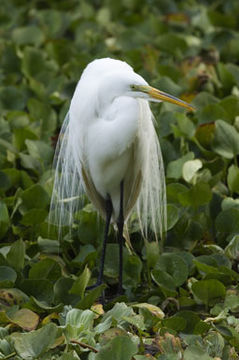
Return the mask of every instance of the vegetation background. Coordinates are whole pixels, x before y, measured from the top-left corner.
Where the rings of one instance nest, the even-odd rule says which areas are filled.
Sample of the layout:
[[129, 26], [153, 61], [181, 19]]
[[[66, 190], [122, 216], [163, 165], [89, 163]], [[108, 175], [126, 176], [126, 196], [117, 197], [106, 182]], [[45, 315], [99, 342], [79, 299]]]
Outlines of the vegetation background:
[[[239, 0], [218, 1], [174, 0], [91, 0], [0, 0], [0, 246], [0, 359], [125, 360], [180, 360], [238, 359], [239, 345], [239, 289], [238, 285], [239, 241], [239, 163]], [[63, 240], [59, 242], [56, 229], [52, 226], [49, 234], [47, 219], [53, 179], [52, 160], [58, 134], [76, 84], [86, 64], [96, 58], [108, 56], [126, 61], [152, 85], [193, 103], [197, 109], [193, 115], [169, 104], [152, 105], [164, 159], [167, 182], [168, 212], [168, 232], [162, 255], [153, 239], [143, 240], [139, 235], [137, 222], [132, 218], [130, 230], [134, 253], [124, 249], [124, 282], [125, 296], [107, 303], [104, 309], [96, 302], [103, 288], [86, 292], [85, 287], [97, 277], [99, 253], [102, 241], [102, 226], [92, 206], [88, 203], [76, 216], [71, 237], [67, 228], [63, 228]], [[106, 261], [105, 276], [109, 296], [113, 294], [117, 284], [117, 244], [112, 230]]]

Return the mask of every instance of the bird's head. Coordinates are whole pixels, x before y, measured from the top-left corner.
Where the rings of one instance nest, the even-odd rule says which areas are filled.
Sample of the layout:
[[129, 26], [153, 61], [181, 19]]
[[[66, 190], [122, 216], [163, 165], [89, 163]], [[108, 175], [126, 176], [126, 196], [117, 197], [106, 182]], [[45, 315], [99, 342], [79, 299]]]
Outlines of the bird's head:
[[144, 98], [149, 101], [158, 102], [168, 102], [185, 108], [190, 111], [194, 111], [194, 107], [186, 102], [174, 96], [157, 89], [148, 85], [132, 84], [131, 85], [131, 91], [133, 96], [135, 97]]
[[101, 77], [100, 86], [100, 92], [103, 97], [109, 101], [119, 96], [130, 96], [136, 98], [142, 98], [149, 101], [158, 102], [168, 102], [185, 108], [190, 111], [194, 110], [193, 106], [178, 98], [174, 96], [159, 90], [155, 88], [150, 86], [141, 76], [136, 73], [130, 68], [123, 71], [117, 71], [109, 72], [104, 76]]

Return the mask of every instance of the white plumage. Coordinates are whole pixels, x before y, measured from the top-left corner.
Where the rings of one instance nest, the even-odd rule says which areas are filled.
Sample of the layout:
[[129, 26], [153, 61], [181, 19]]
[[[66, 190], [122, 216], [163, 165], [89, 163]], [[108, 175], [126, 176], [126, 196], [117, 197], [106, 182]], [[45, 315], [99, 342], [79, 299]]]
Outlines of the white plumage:
[[163, 164], [159, 143], [154, 127], [153, 118], [148, 101], [167, 101], [192, 110], [190, 105], [168, 94], [153, 88], [125, 62], [108, 58], [93, 61], [86, 67], [77, 86], [72, 99], [68, 113], [62, 127], [55, 156], [56, 172], [51, 204], [51, 212], [50, 221], [56, 222], [59, 226], [72, 224], [74, 213], [79, 209], [84, 192], [106, 220], [106, 229], [103, 248], [100, 274], [96, 285], [102, 283], [105, 249], [109, 223], [110, 219], [117, 224], [119, 231], [120, 257], [120, 272], [119, 289], [122, 290], [122, 234], [123, 228], [134, 207], [138, 217], [142, 233], [146, 237], [148, 228], [152, 229], [156, 237], [161, 236], [166, 229], [166, 206], [165, 183]]
[[58, 148], [56, 152], [56, 173], [51, 208], [55, 210], [55, 221], [60, 225], [72, 223], [73, 215], [80, 205], [80, 198], [84, 190], [101, 215], [105, 216], [103, 201], [108, 194], [112, 200], [113, 208], [113, 221], [116, 221], [119, 214], [120, 192], [120, 181], [124, 180], [124, 213], [126, 221], [137, 201], [136, 209], [142, 229], [146, 235], [149, 224], [156, 234], [162, 234], [166, 225], [166, 213], [165, 206], [166, 202], [163, 164], [157, 136], [154, 128], [152, 115], [148, 103], [149, 97], [146, 93], [132, 90], [132, 86], [149, 86], [142, 77], [135, 73], [131, 67], [124, 62], [107, 58], [96, 60], [89, 64], [84, 71], [74, 93], [68, 113], [65, 120], [59, 137]]

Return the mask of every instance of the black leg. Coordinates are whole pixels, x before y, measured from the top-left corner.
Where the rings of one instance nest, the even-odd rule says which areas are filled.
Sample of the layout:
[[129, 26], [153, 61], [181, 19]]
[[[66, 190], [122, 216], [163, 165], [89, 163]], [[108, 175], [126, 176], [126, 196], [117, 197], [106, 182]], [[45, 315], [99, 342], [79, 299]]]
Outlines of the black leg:
[[106, 201], [106, 221], [104, 237], [100, 265], [100, 269], [98, 277], [96, 284], [87, 287], [87, 291], [88, 290], [92, 289], [102, 284], [103, 280], [103, 274], [104, 268], [105, 256], [107, 241], [110, 223], [111, 218], [113, 209], [112, 204], [112, 202], [109, 195], [108, 198]]
[[123, 207], [123, 198], [124, 196], [123, 181], [121, 181], [120, 186], [120, 211], [119, 216], [117, 222], [118, 232], [119, 252], [119, 280], [118, 291], [119, 295], [123, 293], [122, 281], [123, 269], [123, 240], [124, 242], [123, 235], [124, 220]]

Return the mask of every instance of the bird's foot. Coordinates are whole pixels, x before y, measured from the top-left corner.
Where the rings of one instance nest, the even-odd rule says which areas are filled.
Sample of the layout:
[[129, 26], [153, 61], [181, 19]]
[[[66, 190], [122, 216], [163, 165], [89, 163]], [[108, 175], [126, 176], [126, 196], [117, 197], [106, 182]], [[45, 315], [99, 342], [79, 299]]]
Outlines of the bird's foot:
[[117, 292], [117, 296], [120, 296], [124, 294], [123, 287], [121, 286], [119, 286]]

